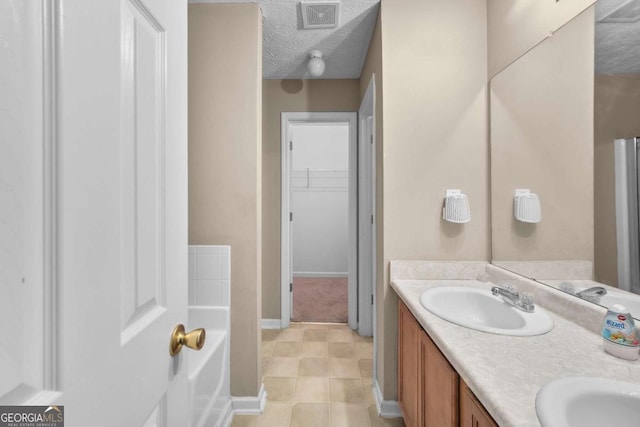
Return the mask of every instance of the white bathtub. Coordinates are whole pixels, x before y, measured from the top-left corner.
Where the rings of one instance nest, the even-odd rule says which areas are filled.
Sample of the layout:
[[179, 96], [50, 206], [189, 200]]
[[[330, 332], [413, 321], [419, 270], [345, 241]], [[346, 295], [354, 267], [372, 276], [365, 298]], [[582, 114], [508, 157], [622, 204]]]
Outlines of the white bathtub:
[[189, 319], [188, 330], [198, 327], [203, 327], [206, 331], [206, 338], [204, 347], [199, 351], [188, 351], [189, 381], [189, 393], [191, 405], [190, 420], [189, 427], [225, 427], [229, 425], [232, 415], [231, 408], [230, 381], [229, 336], [229, 309], [225, 307], [189, 307]]

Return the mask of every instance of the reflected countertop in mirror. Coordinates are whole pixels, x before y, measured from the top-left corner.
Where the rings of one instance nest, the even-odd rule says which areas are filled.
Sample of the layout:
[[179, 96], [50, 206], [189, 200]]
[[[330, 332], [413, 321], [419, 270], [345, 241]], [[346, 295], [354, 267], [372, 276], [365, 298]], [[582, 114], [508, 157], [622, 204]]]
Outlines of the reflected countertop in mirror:
[[[636, 318], [640, 318], [640, 297], [618, 289], [618, 247], [616, 219], [616, 191], [614, 163], [614, 139], [640, 136], [640, 16], [629, 16], [640, 11], [640, 1], [598, 0], [595, 4], [573, 18], [492, 77], [489, 90], [490, 110], [492, 257], [495, 265], [572, 293], [600, 285], [608, 292], [598, 301], [604, 306], [618, 302], [628, 307]], [[528, 189], [540, 198], [541, 222], [525, 222], [514, 219], [514, 196], [517, 189]]]
[[494, 261], [493, 264], [500, 267], [541, 283], [549, 285], [587, 301], [608, 307], [614, 304], [621, 304], [627, 308], [635, 318], [640, 319], [640, 295], [624, 291], [616, 287], [610, 286], [593, 280], [591, 263], [586, 261], [537, 261], [529, 262], [507, 261]]

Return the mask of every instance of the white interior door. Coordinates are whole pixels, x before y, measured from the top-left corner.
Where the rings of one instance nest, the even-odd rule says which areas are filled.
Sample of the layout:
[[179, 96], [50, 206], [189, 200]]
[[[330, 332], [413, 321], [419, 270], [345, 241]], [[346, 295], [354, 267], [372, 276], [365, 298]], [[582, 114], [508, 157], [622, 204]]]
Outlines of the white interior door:
[[[294, 277], [293, 273], [294, 235], [294, 218], [292, 205], [293, 197], [293, 190], [292, 185], [289, 185], [287, 198], [289, 205], [289, 211], [288, 234], [289, 238], [288, 243], [288, 263], [289, 267], [287, 280], [289, 281], [289, 289], [288, 308], [289, 316], [286, 321], [288, 327], [293, 311], [293, 302], [294, 296], [293, 283]], [[287, 176], [293, 177], [294, 154], [293, 149], [293, 126], [289, 123], [287, 133], [289, 141], [289, 151]]]
[[[172, 358], [168, 350], [170, 333], [176, 324], [187, 321], [187, 165], [186, 2], [171, 0], [128, 0], [93, 2], [89, 8], [85, 0], [62, 0], [60, 21], [58, 194], [59, 198], [58, 269], [61, 294], [61, 384], [69, 425], [180, 426], [188, 424], [185, 355]], [[111, 408], [109, 420], [94, 420], [106, 408]]]
[[291, 319], [293, 300], [293, 253], [292, 249], [293, 241], [293, 235], [292, 231], [293, 223], [293, 215], [291, 209], [291, 199], [292, 189], [290, 184], [290, 180], [292, 176], [292, 127], [284, 113], [281, 119], [282, 140], [281, 161], [282, 174], [281, 187], [281, 240], [281, 314], [280, 325], [283, 329], [288, 327]]
[[[88, 2], [84, 0], [24, 0], [5, 5], [12, 19], [28, 18], [41, 24], [15, 29], [12, 39], [29, 47], [25, 40], [37, 41], [22, 55], [38, 57], [28, 89], [39, 91], [40, 119], [30, 123], [41, 131], [28, 140], [34, 145], [21, 153], [15, 167], [19, 176], [29, 176], [31, 170], [44, 177], [41, 182], [16, 182], [16, 188], [35, 200], [28, 205], [12, 203], [8, 196], [0, 200], [12, 217], [44, 205], [39, 215], [25, 218], [21, 229], [35, 228], [38, 239], [25, 232], [21, 238], [44, 249], [45, 259], [26, 259], [18, 235], [12, 248], [21, 268], [1, 279], [38, 285], [42, 303], [29, 292], [8, 292], [6, 303], [25, 308], [32, 304], [44, 304], [44, 325], [33, 330], [45, 343], [36, 349], [38, 355], [22, 362], [22, 371], [34, 370], [39, 374], [13, 378], [10, 383], [0, 376], [0, 393], [8, 403], [64, 404], [66, 426], [188, 426], [185, 355], [169, 356], [169, 336], [175, 325], [187, 321], [187, 165], [186, 2], [173, 0], [124, 0]], [[16, 387], [28, 390], [54, 389], [59, 392], [23, 399], [29, 393], [15, 394]], [[11, 345], [10, 337], [0, 336], [0, 358]], [[3, 87], [11, 83], [5, 73], [0, 75]], [[25, 129], [30, 117], [17, 119]], [[21, 61], [17, 52], [10, 59]], [[41, 272], [45, 280], [36, 279]]]
[[361, 336], [372, 336], [374, 332], [375, 303], [374, 299], [375, 291], [376, 273], [375, 269], [376, 261], [375, 189], [375, 85], [374, 78], [372, 78], [359, 109], [359, 147], [358, 154], [359, 158], [358, 181], [358, 230], [359, 234], [358, 255], [359, 288], [358, 297], [358, 331]]

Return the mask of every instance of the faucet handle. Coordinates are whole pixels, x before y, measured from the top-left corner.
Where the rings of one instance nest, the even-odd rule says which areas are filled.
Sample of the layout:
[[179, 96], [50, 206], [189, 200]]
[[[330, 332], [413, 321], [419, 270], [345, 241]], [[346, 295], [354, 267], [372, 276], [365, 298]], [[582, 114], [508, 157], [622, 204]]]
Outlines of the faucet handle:
[[502, 286], [503, 288], [504, 289], [514, 294], [518, 294], [516, 287], [514, 285], [507, 283]]
[[534, 301], [534, 297], [532, 293], [527, 292], [524, 292], [520, 293], [520, 298], [521, 302], [525, 305], [533, 305]]
[[531, 313], [535, 311], [534, 300], [533, 294], [526, 292], [522, 292], [519, 296], [519, 306], [525, 311], [529, 313]]

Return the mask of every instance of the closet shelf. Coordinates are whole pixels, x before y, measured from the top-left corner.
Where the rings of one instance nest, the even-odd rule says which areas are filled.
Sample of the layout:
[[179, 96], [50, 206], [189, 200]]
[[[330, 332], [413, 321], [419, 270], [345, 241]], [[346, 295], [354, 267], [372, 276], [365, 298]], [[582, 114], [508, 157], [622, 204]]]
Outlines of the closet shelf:
[[305, 169], [294, 169], [292, 175], [293, 179], [292, 184], [293, 191], [348, 191], [349, 178], [348, 169], [315, 169], [307, 168]]

